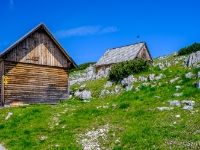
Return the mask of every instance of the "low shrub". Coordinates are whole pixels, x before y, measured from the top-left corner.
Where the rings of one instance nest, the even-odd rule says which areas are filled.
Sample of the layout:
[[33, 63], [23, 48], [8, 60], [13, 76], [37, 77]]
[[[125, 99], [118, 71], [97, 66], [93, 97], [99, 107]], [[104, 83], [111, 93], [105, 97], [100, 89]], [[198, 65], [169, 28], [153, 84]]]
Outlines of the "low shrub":
[[149, 69], [150, 66], [149, 61], [141, 58], [136, 58], [138, 59], [122, 62], [115, 64], [111, 67], [111, 69], [109, 73], [109, 80], [112, 80], [117, 81], [124, 78], [128, 77], [129, 75], [139, 73]]
[[195, 43], [187, 47], [185, 47], [181, 49], [178, 51], [178, 55], [192, 54], [190, 53], [192, 53], [200, 50], [200, 43], [196, 43], [195, 41]]

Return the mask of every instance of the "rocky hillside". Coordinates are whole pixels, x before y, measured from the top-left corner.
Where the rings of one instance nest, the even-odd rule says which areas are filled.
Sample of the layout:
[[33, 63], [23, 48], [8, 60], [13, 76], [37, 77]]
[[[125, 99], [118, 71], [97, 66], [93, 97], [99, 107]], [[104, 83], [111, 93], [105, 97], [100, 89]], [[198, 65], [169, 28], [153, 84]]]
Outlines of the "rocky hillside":
[[71, 81], [71, 98], [66, 101], [62, 101], [57, 105], [34, 105], [11, 108], [4, 108], [0, 109], [0, 143], [9, 149], [82, 149], [87, 150], [98, 149], [96, 150], [112, 149], [116, 150], [133, 149], [200, 149], [200, 113], [200, 98], [200, 69], [198, 52], [187, 56], [177, 56], [176, 53], [154, 59], [154, 62], [148, 71], [138, 74], [131, 75], [116, 83], [108, 80], [107, 76], [109, 69], [105, 71], [101, 71], [96, 75], [93, 67], [91, 66], [85, 70], [72, 72], [70, 75]]

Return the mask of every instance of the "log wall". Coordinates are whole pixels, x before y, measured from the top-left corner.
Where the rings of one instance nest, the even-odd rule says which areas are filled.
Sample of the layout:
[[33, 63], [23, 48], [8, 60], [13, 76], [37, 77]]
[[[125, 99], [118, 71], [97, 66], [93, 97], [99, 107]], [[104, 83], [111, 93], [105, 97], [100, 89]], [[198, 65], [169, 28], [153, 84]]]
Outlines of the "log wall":
[[67, 99], [68, 93], [68, 75], [67, 68], [59, 67], [54, 67], [35, 64], [21, 63], [13, 62], [9, 61], [5, 61], [5, 76], [8, 80], [7, 84], [4, 85], [5, 89], [4, 88], [5, 98], [5, 104], [9, 104], [13, 102], [35, 103], [49, 103], [53, 104], [58, 102], [62, 99]]
[[33, 33], [26, 38], [27, 39], [22, 40], [19, 44], [14, 47], [6, 54], [5, 59], [8, 61], [13, 61], [20, 62], [37, 64], [53, 66], [66, 67], [67, 67], [68, 60], [67, 59], [56, 44], [54, 42], [43, 29], [39, 29]]

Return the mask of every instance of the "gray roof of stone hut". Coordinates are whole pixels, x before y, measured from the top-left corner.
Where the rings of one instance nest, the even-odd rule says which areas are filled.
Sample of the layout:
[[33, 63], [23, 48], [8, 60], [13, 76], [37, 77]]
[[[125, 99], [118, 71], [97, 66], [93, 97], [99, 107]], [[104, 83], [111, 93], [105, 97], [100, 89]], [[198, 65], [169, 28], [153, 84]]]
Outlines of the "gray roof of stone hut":
[[98, 61], [95, 65], [96, 66], [106, 65], [111, 64], [122, 62], [127, 60], [131, 60], [135, 59], [142, 48], [145, 44], [145, 42], [140, 42], [142, 43], [139, 43], [131, 45], [121, 47], [110, 49], [107, 50], [104, 54]]

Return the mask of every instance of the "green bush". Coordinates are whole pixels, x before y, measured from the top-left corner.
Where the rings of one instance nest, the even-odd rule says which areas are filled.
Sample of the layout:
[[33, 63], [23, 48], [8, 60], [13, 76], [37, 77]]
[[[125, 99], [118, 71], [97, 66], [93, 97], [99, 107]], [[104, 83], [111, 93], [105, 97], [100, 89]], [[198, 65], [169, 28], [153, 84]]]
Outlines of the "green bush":
[[138, 59], [122, 62], [115, 64], [111, 67], [111, 69], [109, 73], [109, 80], [113, 80], [117, 81], [121, 79], [125, 78], [132, 74], [139, 73], [149, 69], [149, 61], [146, 60], [141, 58], [136, 58]]
[[196, 43], [195, 41], [195, 43], [187, 47], [183, 48], [178, 51], [178, 55], [192, 54], [190, 53], [192, 53], [200, 50], [200, 43]]
[[79, 68], [71, 69], [70, 72], [81, 70], [84, 70], [90, 66], [91, 65], [95, 64], [97, 62], [88, 62], [86, 63], [81, 64], [77, 67]]

